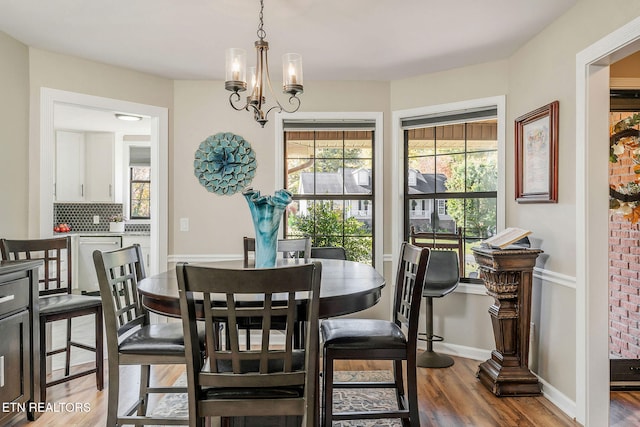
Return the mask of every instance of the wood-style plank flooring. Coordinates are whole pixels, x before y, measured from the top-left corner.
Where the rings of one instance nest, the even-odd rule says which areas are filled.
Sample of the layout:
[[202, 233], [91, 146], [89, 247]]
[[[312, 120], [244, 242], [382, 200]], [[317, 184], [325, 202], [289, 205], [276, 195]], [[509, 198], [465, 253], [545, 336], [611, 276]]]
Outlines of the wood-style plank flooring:
[[[463, 426], [484, 427], [509, 427], [513, 426], [550, 427], [578, 426], [578, 424], [543, 397], [523, 397], [497, 398], [474, 378], [479, 361], [455, 357], [455, 366], [445, 369], [419, 369], [417, 375], [421, 423], [422, 427], [458, 427]], [[77, 404], [87, 404], [89, 411], [71, 412], [56, 412], [44, 413], [36, 422], [28, 422], [23, 415], [16, 417], [7, 425], [12, 426], [48, 427], [53, 426], [104, 426], [107, 401], [106, 389], [100, 392], [95, 389], [95, 378], [90, 376], [66, 384], [62, 384], [49, 389], [49, 395], [52, 402]], [[610, 427], [622, 427], [640, 425], [640, 392], [613, 392], [612, 397]], [[136, 397], [138, 376], [136, 367], [121, 368], [121, 400], [130, 401]], [[171, 384], [180, 376], [184, 368], [179, 366], [153, 367], [153, 382], [161, 378], [162, 383]], [[384, 362], [370, 362], [350, 361], [337, 363], [337, 368], [345, 370], [363, 370], [386, 369], [389, 365]]]

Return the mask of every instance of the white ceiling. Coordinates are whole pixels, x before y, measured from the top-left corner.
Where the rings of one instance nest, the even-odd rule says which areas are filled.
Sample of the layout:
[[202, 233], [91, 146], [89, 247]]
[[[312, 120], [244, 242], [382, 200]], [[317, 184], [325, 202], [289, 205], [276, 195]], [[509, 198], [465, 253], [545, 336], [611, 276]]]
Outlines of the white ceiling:
[[125, 121], [115, 118], [115, 111], [107, 111], [66, 104], [54, 104], [54, 128], [60, 130], [74, 130], [104, 132], [120, 132], [127, 135], [149, 135], [151, 131], [151, 119], [148, 117], [144, 117], [139, 121]]
[[[574, 4], [578, 0], [265, 0], [264, 21], [274, 84], [281, 79], [280, 57], [285, 52], [296, 52], [302, 54], [305, 80], [393, 80], [473, 64], [506, 58]], [[249, 66], [253, 63], [253, 49], [258, 21], [259, 0], [0, 0], [0, 30], [32, 47], [76, 56], [174, 79], [224, 79], [224, 50], [228, 47], [241, 47], [247, 50]]]

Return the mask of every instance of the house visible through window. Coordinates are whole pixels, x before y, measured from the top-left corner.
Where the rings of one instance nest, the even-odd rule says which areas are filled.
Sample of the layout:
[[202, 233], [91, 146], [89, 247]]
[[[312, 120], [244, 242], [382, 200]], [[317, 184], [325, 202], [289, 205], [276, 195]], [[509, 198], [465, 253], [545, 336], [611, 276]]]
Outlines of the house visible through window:
[[304, 236], [312, 237], [312, 246], [340, 246], [345, 248], [348, 259], [373, 264], [374, 254], [375, 205], [374, 190], [374, 123], [350, 123], [349, 127], [341, 128], [341, 124], [307, 125], [297, 129], [294, 124], [284, 122], [285, 188], [292, 192], [294, 201], [285, 214], [285, 237], [292, 238]]
[[447, 117], [429, 117], [403, 120], [405, 150], [404, 197], [405, 239], [409, 240], [411, 231], [432, 233], [436, 240], [438, 233], [452, 234], [460, 231], [463, 237], [465, 257], [464, 278], [476, 277], [477, 268], [470, 248], [489, 236], [495, 234], [497, 227], [498, 151], [496, 113], [495, 108]]

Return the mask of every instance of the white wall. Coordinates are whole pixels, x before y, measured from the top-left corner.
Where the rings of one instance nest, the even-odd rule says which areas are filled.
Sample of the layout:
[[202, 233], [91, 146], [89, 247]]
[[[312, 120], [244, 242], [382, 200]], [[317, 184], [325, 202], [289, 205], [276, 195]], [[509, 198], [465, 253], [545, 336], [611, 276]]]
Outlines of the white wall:
[[0, 236], [8, 238], [21, 238], [27, 236], [28, 200], [28, 134], [29, 118], [28, 114], [29, 98], [29, 71], [28, 48], [0, 31], [0, 91], [3, 100], [0, 104], [0, 163]]
[[[29, 136], [30, 152], [29, 161], [32, 167], [29, 168], [29, 236], [34, 237], [39, 236], [40, 212], [39, 188], [40, 178], [38, 166], [40, 161], [39, 156], [40, 130], [40, 88], [48, 88], [127, 101], [171, 109], [173, 102], [172, 82], [167, 79], [100, 63], [32, 48], [29, 48], [29, 86], [30, 90], [29, 109]], [[169, 150], [173, 143], [169, 134]]]

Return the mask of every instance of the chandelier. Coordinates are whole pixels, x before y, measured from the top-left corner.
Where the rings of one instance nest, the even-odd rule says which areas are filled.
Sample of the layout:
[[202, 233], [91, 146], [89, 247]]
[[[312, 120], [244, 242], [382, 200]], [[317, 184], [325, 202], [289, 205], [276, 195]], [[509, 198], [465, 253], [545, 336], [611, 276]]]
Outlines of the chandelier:
[[[255, 46], [257, 55], [256, 66], [249, 69], [250, 79], [249, 94], [246, 98], [246, 103], [242, 106], [240, 92], [247, 90], [246, 67], [246, 53], [245, 49], [229, 48], [226, 52], [226, 74], [225, 89], [233, 92], [229, 98], [231, 106], [238, 111], [244, 110], [252, 112], [256, 121], [263, 127], [268, 120], [267, 116], [274, 109], [278, 112], [285, 112], [292, 113], [298, 110], [300, 106], [300, 99], [296, 96], [303, 91], [302, 59], [300, 55], [295, 53], [288, 53], [283, 56], [283, 93], [290, 95], [289, 101], [290, 109], [283, 107], [274, 94], [270, 79], [267, 53], [268, 49], [268, 43], [265, 39], [266, 33], [263, 27], [263, 11], [264, 7], [263, 0], [260, 1], [259, 23], [257, 33], [259, 40], [255, 41]], [[265, 97], [267, 89], [275, 101], [275, 105], [268, 108]]]

